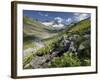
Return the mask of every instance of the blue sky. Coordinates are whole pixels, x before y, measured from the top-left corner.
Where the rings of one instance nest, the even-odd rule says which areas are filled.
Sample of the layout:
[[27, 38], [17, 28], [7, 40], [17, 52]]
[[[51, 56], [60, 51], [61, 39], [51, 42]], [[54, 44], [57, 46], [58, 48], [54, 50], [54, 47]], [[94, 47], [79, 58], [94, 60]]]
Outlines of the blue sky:
[[90, 13], [84, 13], [70, 12], [59, 12], [45, 11], [41, 11], [27, 10], [23, 10], [23, 15], [26, 16], [27, 16], [33, 19], [38, 19], [38, 20], [43, 22], [47, 21], [58, 20], [58, 22], [68, 24], [75, 21], [80, 21], [89, 17], [90, 17]]

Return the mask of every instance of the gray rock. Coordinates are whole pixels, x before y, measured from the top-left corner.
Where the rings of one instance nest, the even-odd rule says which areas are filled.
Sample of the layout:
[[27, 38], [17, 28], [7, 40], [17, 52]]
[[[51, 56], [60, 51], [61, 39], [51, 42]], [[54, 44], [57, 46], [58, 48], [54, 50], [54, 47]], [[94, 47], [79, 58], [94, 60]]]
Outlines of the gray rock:
[[40, 68], [47, 67], [48, 66], [48, 62], [46, 61], [48, 61], [52, 58], [51, 57], [50, 55], [46, 55], [39, 57], [40, 56], [36, 56], [30, 63], [31, 64], [33, 68]]
[[90, 39], [90, 34], [86, 34], [85, 33], [84, 38], [89, 39]]
[[82, 44], [81, 43], [78, 49], [78, 50], [82, 50], [85, 49], [85, 46]]
[[51, 56], [52, 57], [54, 57], [58, 55], [59, 51], [56, 51], [52, 53]]
[[71, 42], [69, 49], [70, 52], [76, 52], [75, 43], [73, 42]]
[[70, 42], [71, 41], [76, 41], [80, 36], [81, 35], [75, 34], [69, 37]]

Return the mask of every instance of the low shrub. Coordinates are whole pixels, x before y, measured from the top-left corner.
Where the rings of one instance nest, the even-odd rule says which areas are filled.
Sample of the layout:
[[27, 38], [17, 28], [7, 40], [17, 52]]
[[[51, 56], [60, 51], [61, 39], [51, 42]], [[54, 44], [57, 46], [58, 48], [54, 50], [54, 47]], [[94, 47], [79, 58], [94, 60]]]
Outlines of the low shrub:
[[54, 57], [51, 63], [50, 67], [69, 67], [80, 66], [81, 64], [81, 63], [77, 56], [73, 55], [70, 55], [70, 53], [64, 53], [64, 55], [60, 57]]

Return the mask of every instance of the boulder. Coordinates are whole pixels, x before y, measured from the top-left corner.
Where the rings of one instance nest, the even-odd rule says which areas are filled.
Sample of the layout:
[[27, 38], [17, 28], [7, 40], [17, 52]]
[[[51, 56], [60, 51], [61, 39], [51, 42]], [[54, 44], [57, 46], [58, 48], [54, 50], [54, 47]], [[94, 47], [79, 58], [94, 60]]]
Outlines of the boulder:
[[51, 55], [51, 57], [56, 57], [59, 53], [59, 51], [54, 51]]
[[85, 33], [84, 38], [89, 39], [90, 39], [90, 34], [86, 34]]
[[49, 55], [45, 55], [40, 57], [38, 56], [36, 56], [30, 63], [32, 66], [32, 68], [38, 68], [47, 67], [48, 65], [49, 60], [50, 62], [51, 56]]
[[73, 53], [77, 52], [76, 51], [75, 44], [74, 42], [71, 42], [70, 46], [68, 51], [69, 51]]
[[69, 38], [70, 41], [75, 41], [81, 36], [77, 34], [73, 34], [75, 35], [71, 35]]

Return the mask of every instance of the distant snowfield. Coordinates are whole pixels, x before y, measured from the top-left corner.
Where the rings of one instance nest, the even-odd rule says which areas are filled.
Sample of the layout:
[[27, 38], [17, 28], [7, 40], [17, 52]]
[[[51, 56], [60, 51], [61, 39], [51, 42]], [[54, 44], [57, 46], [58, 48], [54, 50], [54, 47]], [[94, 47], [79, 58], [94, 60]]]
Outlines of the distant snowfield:
[[40, 22], [44, 25], [49, 26], [53, 24], [52, 20], [51, 22]]
[[55, 27], [59, 28], [63, 28], [65, 26], [62, 24], [56, 24], [51, 27], [54, 27], [57, 28]]
[[56, 28], [64, 28], [64, 24], [60, 23], [57, 24], [52, 21], [50, 22], [42, 22], [42, 24], [46, 26], [50, 26]]

